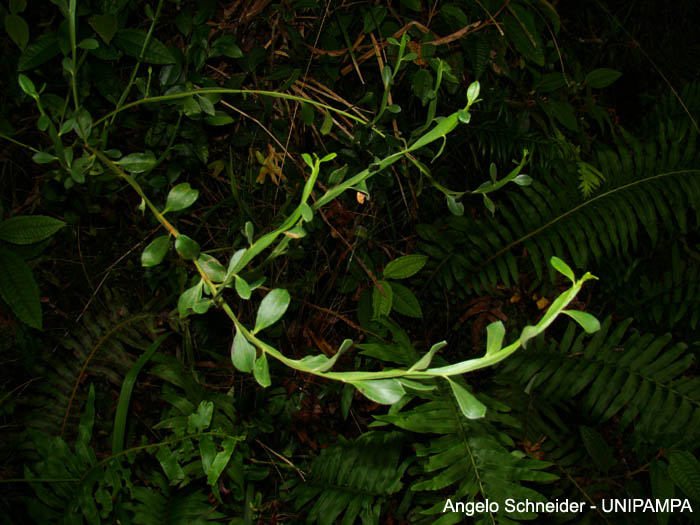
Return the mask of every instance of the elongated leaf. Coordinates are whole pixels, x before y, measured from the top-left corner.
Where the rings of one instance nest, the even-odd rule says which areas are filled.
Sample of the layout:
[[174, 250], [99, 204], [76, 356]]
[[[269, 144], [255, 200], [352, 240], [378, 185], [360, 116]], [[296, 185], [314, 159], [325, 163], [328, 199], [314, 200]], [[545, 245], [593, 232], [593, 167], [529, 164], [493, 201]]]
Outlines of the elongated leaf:
[[240, 439], [230, 438], [226, 438], [222, 444], [223, 450], [218, 452], [211, 463], [210, 469], [205, 472], [207, 476], [207, 483], [213, 487], [217, 482], [223, 471], [228, 464], [237, 443]]
[[423, 316], [420, 303], [411, 290], [399, 283], [391, 282], [390, 285], [393, 292], [393, 299], [392, 308], [399, 313], [414, 318], [422, 318]]
[[147, 172], [154, 167], [157, 159], [156, 159], [152, 151], [145, 151], [147, 152], [132, 153], [115, 162], [130, 173], [135, 174]]
[[258, 309], [256, 319], [254, 334], [270, 326], [280, 319], [284, 314], [289, 306], [290, 296], [286, 290], [282, 289], [273, 289], [262, 300]]
[[38, 286], [35, 281], [30, 268], [19, 255], [9, 250], [0, 248], [0, 296], [6, 302], [21, 321], [34, 328], [42, 329], [42, 317]]
[[254, 376], [256, 380], [263, 388], [267, 388], [271, 383], [268, 364], [266, 354], [262, 353], [260, 357], [255, 361], [254, 370]]
[[25, 71], [34, 69], [53, 58], [61, 52], [55, 33], [47, 33], [40, 36], [26, 47], [22, 55], [20, 56], [17, 68], [18, 71]]
[[25, 216], [16, 216], [1, 222], [0, 223], [0, 239], [15, 244], [26, 245], [36, 243], [46, 239], [52, 236], [65, 225], [65, 222], [51, 217], [39, 215], [29, 215]]
[[436, 352], [448, 345], [446, 341], [442, 341], [433, 345], [427, 353], [409, 369], [409, 371], [422, 370], [428, 368]]
[[244, 279], [237, 275], [235, 275], [234, 278], [235, 289], [238, 294], [242, 299], [246, 300], [250, 299], [251, 295], [251, 289], [248, 283]]
[[124, 439], [129, 406], [130, 401], [136, 379], [140, 371], [151, 358], [157, 350], [161, 344], [170, 334], [168, 333], [162, 335], [152, 343], [134, 364], [125, 377], [122, 385], [116, 412], [112, 437], [112, 453], [116, 454], [122, 451], [124, 446]]
[[565, 276], [573, 282], [575, 282], [575, 276], [573, 270], [561, 259], [555, 256], [551, 256], [550, 263], [554, 269]]
[[168, 235], [164, 235], [158, 237], [151, 242], [144, 250], [141, 257], [141, 264], [145, 267], [151, 267], [160, 264], [166, 255], [168, 249], [170, 236]]
[[233, 365], [240, 371], [246, 373], [250, 373], [254, 368], [256, 361], [256, 349], [246, 338], [240, 331], [236, 331], [231, 349], [231, 356]]
[[446, 378], [458, 403], [459, 408], [464, 416], [469, 419], [476, 419], [483, 418], [486, 413], [486, 406], [482, 403], [472, 394], [463, 387], [454, 381], [448, 378]]
[[615, 82], [622, 74], [621, 72], [607, 68], [599, 68], [588, 73], [585, 79], [587, 85], [592, 88], [598, 89], [606, 87]]
[[[146, 31], [131, 29], [123, 29], [117, 33], [114, 39], [117, 46], [121, 48], [126, 54], [135, 58], [140, 58], [146, 38]], [[148, 47], [144, 50], [142, 58], [143, 62], [162, 65], [175, 63], [173, 56], [162, 42], [151, 36]]]
[[700, 463], [690, 452], [684, 451], [675, 451], [669, 454], [669, 466], [668, 471], [671, 478], [674, 482], [687, 496], [696, 501], [700, 501]]
[[505, 333], [505, 327], [501, 321], [497, 321], [487, 325], [487, 342], [486, 355], [489, 355], [499, 351], [501, 349]]
[[394, 279], [402, 279], [410, 277], [417, 273], [426, 263], [428, 259], [428, 256], [419, 254], [413, 254], [400, 257], [388, 263], [384, 270], [384, 277]]
[[24, 18], [16, 14], [10, 14], [5, 17], [5, 28], [7, 33], [17, 46], [23, 51], [26, 47], [29, 40], [29, 28]]
[[399, 401], [405, 393], [403, 387], [399, 381], [395, 379], [383, 379], [381, 380], [365, 380], [352, 382], [353, 385], [364, 395], [369, 399], [377, 403], [390, 405]]
[[[387, 281], [379, 281], [377, 286], [373, 288], [372, 302], [373, 308], [373, 317], [378, 318], [388, 316], [391, 311], [393, 303], [393, 290]], [[379, 287], [379, 286], [381, 286], [381, 291]]]
[[588, 313], [580, 311], [574, 310], [563, 310], [562, 313], [567, 315], [573, 319], [588, 333], [593, 333], [600, 330], [600, 322], [592, 315]]

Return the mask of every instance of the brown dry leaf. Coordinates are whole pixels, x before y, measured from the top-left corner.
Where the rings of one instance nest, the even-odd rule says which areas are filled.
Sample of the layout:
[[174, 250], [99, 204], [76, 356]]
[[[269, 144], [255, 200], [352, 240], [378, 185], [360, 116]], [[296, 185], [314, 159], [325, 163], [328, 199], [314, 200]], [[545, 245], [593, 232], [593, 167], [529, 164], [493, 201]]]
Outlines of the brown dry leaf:
[[541, 298], [537, 300], [536, 304], [538, 309], [541, 310], [545, 309], [550, 303], [549, 299], [545, 297], [541, 297]]

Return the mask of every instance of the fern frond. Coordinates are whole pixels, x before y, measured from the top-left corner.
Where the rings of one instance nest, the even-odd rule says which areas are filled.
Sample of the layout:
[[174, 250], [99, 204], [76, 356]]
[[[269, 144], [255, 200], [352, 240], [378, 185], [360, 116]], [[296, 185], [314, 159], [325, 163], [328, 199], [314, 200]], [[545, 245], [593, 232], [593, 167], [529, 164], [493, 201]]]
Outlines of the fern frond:
[[450, 233], [442, 232], [438, 235], [424, 235], [426, 231], [437, 232], [439, 228], [425, 226], [417, 231], [424, 241], [418, 248], [435, 260], [429, 262], [442, 285], [450, 289], [454, 281], [458, 281], [468, 290], [493, 289], [499, 282], [508, 286], [513, 282], [518, 282], [521, 262], [525, 258], [541, 280], [546, 261], [553, 255], [562, 256], [568, 254], [578, 268], [595, 268], [592, 263], [606, 261], [611, 256], [628, 258], [643, 240], [642, 230], [654, 245], [663, 230], [665, 234], [676, 232], [684, 233], [700, 221], [700, 160], [695, 149], [696, 138], [693, 133], [682, 139], [677, 130], [673, 134], [665, 133], [662, 141], [642, 144], [627, 134], [616, 150], [602, 149], [598, 152], [596, 163], [606, 178], [598, 195], [588, 199], [582, 199], [571, 175], [573, 161], [559, 161], [569, 169], [535, 175], [532, 185], [504, 195], [494, 218], [478, 219], [463, 217], [449, 217]]
[[206, 523], [217, 522], [227, 516], [215, 510], [214, 506], [209, 503], [207, 495], [203, 492], [198, 490], [174, 490], [165, 483], [160, 484], [161, 490], [157, 491], [147, 487], [134, 487], [133, 491], [134, 501], [124, 506], [135, 513], [132, 523], [142, 525], [205, 525]]
[[611, 289], [610, 293], [617, 297], [620, 305], [618, 311], [624, 312], [628, 315], [635, 315], [639, 321], [663, 330], [677, 330], [685, 328], [695, 330], [700, 319], [700, 261], [696, 252], [686, 246], [682, 255], [678, 243], [674, 243], [670, 249], [660, 250], [651, 259], [640, 264], [631, 276], [619, 280], [618, 288]]
[[590, 341], [584, 344], [584, 333], [573, 340], [573, 322], [561, 341], [546, 342], [541, 338], [530, 348], [505, 362], [503, 373], [512, 375], [530, 391], [550, 399], [565, 399], [579, 396], [591, 418], [603, 422], [615, 416], [620, 418], [620, 429], [625, 430], [634, 423], [634, 431], [643, 441], [667, 448], [695, 445], [700, 437], [700, 379], [683, 375], [693, 363], [693, 357], [684, 343], [672, 343], [671, 335], [658, 336], [628, 331], [631, 319], [613, 325], [611, 319], [607, 318], [600, 330]]
[[399, 464], [401, 450], [405, 436], [398, 432], [367, 432], [352, 442], [342, 438], [322, 451], [320, 455], [311, 463], [311, 479], [296, 486], [292, 494], [297, 511], [310, 504], [306, 517], [309, 523], [334, 524], [342, 516], [342, 524], [354, 524], [358, 518], [365, 524], [378, 523], [382, 510], [382, 505], [388, 496], [397, 492], [402, 487], [401, 478], [412, 460], [407, 460]]
[[479, 499], [499, 502], [503, 518], [535, 518], [534, 514], [505, 514], [503, 503], [507, 497], [521, 500], [544, 501], [545, 497], [523, 484], [527, 482], [549, 482], [558, 479], [555, 475], [542, 471], [552, 464], [528, 458], [521, 452], [516, 450], [510, 437], [496, 428], [492, 422], [508, 418], [505, 414], [500, 414], [494, 409], [488, 412], [487, 419], [471, 420], [465, 419], [450, 396], [444, 395], [409, 409], [383, 416], [375, 416], [379, 421], [391, 423], [403, 429], [422, 434], [439, 434], [426, 445], [415, 443], [416, 455], [425, 459], [423, 479], [413, 484], [412, 491], [443, 491], [438, 497], [432, 498], [432, 505], [419, 511], [424, 517], [442, 514], [439, 519], [425, 518], [431, 523], [454, 523], [463, 519], [463, 514], [449, 512], [443, 513], [445, 502], [444, 492], [448, 490], [451, 501], [472, 501]]
[[[76, 428], [78, 403], [74, 403], [79, 386], [87, 375], [105, 379], [119, 389], [124, 375], [133, 364], [133, 359], [128, 349], [133, 348], [145, 349], [153, 340], [155, 332], [152, 315], [125, 316], [125, 307], [106, 290], [105, 304], [109, 305], [108, 309], [98, 313], [87, 312], [78, 327], [63, 339], [57, 351], [47, 353], [34, 372], [35, 376], [45, 378], [27, 398], [31, 407], [27, 411], [26, 425], [48, 434], [57, 435], [66, 429]], [[55, 410], [45, 410], [49, 405]]]

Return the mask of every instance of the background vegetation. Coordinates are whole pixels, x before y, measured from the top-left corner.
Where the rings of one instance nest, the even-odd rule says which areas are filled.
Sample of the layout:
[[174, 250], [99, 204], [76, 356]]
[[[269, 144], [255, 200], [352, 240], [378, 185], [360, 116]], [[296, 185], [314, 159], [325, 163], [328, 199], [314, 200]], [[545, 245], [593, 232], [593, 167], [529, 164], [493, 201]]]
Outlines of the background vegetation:
[[[0, 519], [4, 523], [472, 523], [464, 514], [442, 512], [445, 501], [562, 500], [597, 502], [604, 498], [687, 498], [695, 511], [643, 515], [662, 524], [697, 522], [700, 505], [700, 383], [698, 379], [700, 270], [699, 59], [696, 2], [565, 2], [522, 0], [339, 2], [60, 0], [50, 2], [3, 2], [0, 220], [0, 428]], [[474, 522], [639, 523], [639, 515], [505, 513], [477, 515]], [[432, 363], [479, 363], [478, 370], [452, 376], [427, 368]], [[441, 373], [373, 382], [394, 368]], [[568, 262], [578, 276], [588, 270], [600, 279], [581, 286], [552, 255]], [[590, 315], [561, 316], [542, 333], [562, 304], [558, 297]], [[529, 342], [496, 366], [481, 368], [482, 356], [502, 356]], [[341, 375], [360, 369], [376, 376]]]

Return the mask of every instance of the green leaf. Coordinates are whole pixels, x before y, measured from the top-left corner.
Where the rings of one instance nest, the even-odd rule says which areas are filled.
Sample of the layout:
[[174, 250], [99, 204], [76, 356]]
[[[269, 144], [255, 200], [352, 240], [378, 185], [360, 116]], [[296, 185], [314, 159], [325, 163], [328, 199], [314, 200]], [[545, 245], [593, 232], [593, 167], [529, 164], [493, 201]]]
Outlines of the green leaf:
[[175, 249], [180, 257], [186, 260], [196, 259], [199, 255], [200, 251], [200, 246], [196, 241], [183, 234], [179, 234], [175, 241]]
[[668, 471], [671, 478], [676, 485], [690, 498], [700, 502], [700, 464], [694, 455], [687, 451], [675, 451], [668, 454], [669, 467]]
[[10, 14], [5, 17], [5, 28], [7, 33], [16, 45], [23, 51], [26, 47], [29, 40], [29, 28], [24, 18], [16, 14]]
[[40, 151], [33, 154], [32, 158], [36, 163], [41, 164], [49, 163], [58, 160], [58, 157], [46, 152]]
[[[373, 308], [373, 318], [378, 318], [389, 315], [391, 311], [393, 303], [393, 290], [387, 281], [378, 281], [379, 286], [375, 286], [373, 290], [372, 302]], [[378, 287], [381, 286], [382, 290]]]
[[160, 264], [166, 255], [169, 245], [170, 235], [164, 235], [158, 237], [151, 242], [144, 250], [141, 257], [141, 264], [145, 267], [151, 267]]
[[501, 349], [505, 333], [505, 327], [501, 321], [497, 321], [489, 324], [487, 327], [487, 339], [486, 356], [497, 352]]
[[585, 81], [588, 86], [595, 89], [605, 88], [615, 82], [622, 74], [621, 72], [607, 68], [600, 68], [594, 70], [587, 74]]
[[209, 56], [211, 58], [219, 56], [226, 56], [230, 58], [243, 58], [243, 53], [239, 46], [237, 46], [235, 37], [232, 35], [224, 35], [213, 42]]
[[480, 82], [476, 81], [470, 84], [467, 91], [467, 96], [468, 104], [471, 105], [477, 100], [480, 92]]
[[566, 277], [573, 283], [575, 282], [575, 277], [574, 273], [570, 267], [561, 259], [555, 256], [551, 256], [550, 263], [553, 268]]
[[23, 12], [26, 8], [26, 0], [10, 0], [9, 3], [9, 9], [11, 13], [15, 14]]
[[213, 115], [206, 115], [204, 118], [204, 122], [209, 125], [214, 126], [222, 126], [227, 125], [234, 122], [234, 119], [230, 115], [225, 112], [221, 110], [216, 110]]
[[392, 79], [392, 70], [391, 66], [387, 64], [383, 68], [381, 72], [382, 81], [385, 89], [388, 89], [390, 83]]
[[42, 317], [38, 286], [35, 281], [30, 268], [21, 257], [12, 251], [0, 248], [0, 292], [0, 296], [6, 302], [21, 321], [34, 328], [42, 330]]
[[495, 205], [491, 199], [484, 193], [483, 196], [484, 204], [488, 211], [493, 215], [495, 214]]
[[567, 315], [573, 319], [588, 333], [593, 333], [600, 330], [600, 322], [592, 315], [588, 313], [580, 311], [574, 310], [563, 310], [562, 313]]
[[532, 184], [532, 180], [533, 180], [529, 175], [525, 174], [518, 174], [513, 180], [514, 183], [521, 186], [528, 186]]
[[81, 139], [87, 141], [91, 131], [92, 127], [92, 118], [88, 111], [82, 106], [73, 116], [75, 123], [73, 128]]
[[251, 290], [249, 284], [241, 277], [237, 275], [234, 275], [234, 283], [236, 291], [241, 298], [245, 300], [250, 299], [251, 295]]
[[250, 373], [254, 368], [256, 360], [256, 349], [239, 330], [237, 330], [234, 339], [231, 349], [231, 356], [233, 365], [240, 371], [246, 373]]
[[315, 113], [314, 108], [311, 104], [304, 102], [301, 105], [301, 118], [303, 123], [308, 126], [313, 125], [315, 117]]
[[459, 202], [453, 195], [446, 195], [447, 205], [449, 210], [453, 215], [458, 216], [462, 216], [464, 213], [464, 207], [463, 203]]
[[156, 456], [166, 476], [171, 483], [177, 481], [183, 480], [185, 476], [184, 472], [178, 461], [179, 453], [171, 450], [167, 445], [159, 448], [156, 454]]
[[326, 111], [324, 114], [324, 119], [320, 128], [321, 134], [325, 136], [329, 134], [332, 128], [333, 122], [330, 111]]
[[[122, 29], [117, 34], [114, 40], [117, 46], [123, 50], [126, 54], [135, 58], [141, 57], [143, 47], [146, 40], [147, 32], [133, 29]], [[175, 63], [175, 59], [163, 43], [151, 36], [148, 46], [143, 52], [142, 60], [147, 63], [162, 65]]]
[[215, 283], [220, 283], [224, 281], [226, 276], [226, 268], [214, 257], [210, 255], [202, 253], [198, 258], [197, 262], [210, 280]]
[[580, 426], [579, 429], [583, 443], [589, 455], [597, 467], [604, 472], [608, 472], [610, 468], [614, 466], [617, 462], [610, 447], [601, 435], [593, 428], [586, 426]]
[[168, 212], [184, 210], [193, 204], [197, 199], [199, 195], [199, 191], [191, 188], [189, 183], [181, 183], [171, 189], [168, 195], [165, 208], [162, 213], [164, 214]]
[[482, 403], [472, 394], [463, 387], [454, 381], [446, 377], [448, 382], [457, 401], [459, 408], [464, 416], [469, 419], [479, 419], [484, 417], [486, 413], [486, 406]]
[[405, 391], [400, 382], [396, 379], [383, 379], [381, 380], [364, 380], [351, 382], [365, 397], [377, 403], [390, 405], [399, 401], [404, 396]]
[[65, 222], [51, 217], [40, 215], [28, 215], [26, 216], [17, 216], [0, 222], [0, 239], [14, 244], [25, 245], [36, 243], [45, 240], [52, 236], [65, 225]]
[[96, 40], [92, 38], [86, 38], [79, 43], [78, 46], [80, 49], [93, 50], [99, 48], [99, 42]]
[[33, 70], [53, 58], [61, 52], [55, 33], [45, 33], [28, 45], [20, 57], [18, 62], [17, 71]]
[[393, 297], [392, 308], [399, 313], [414, 318], [422, 318], [423, 316], [420, 303], [411, 290], [399, 283], [391, 282], [390, 285], [393, 292]]
[[195, 285], [184, 291], [180, 296], [178, 300], [178, 311], [181, 319], [188, 316], [189, 310], [193, 310], [196, 303], [202, 299], [202, 290], [204, 282], [201, 280]]
[[205, 96], [199, 96], [198, 101], [201, 109], [206, 115], [210, 116], [214, 116], [216, 112], [213, 104], [211, 100]]
[[207, 429], [211, 423], [214, 406], [213, 402], [208, 400], [202, 400], [198, 406], [196, 411], [188, 416], [188, 432], [190, 433], [201, 432]]
[[110, 42], [115, 35], [118, 29], [118, 19], [116, 14], [94, 14], [88, 20], [89, 24], [108, 46]]
[[18, 74], [18, 82], [23, 92], [28, 95], [34, 97], [38, 96], [35, 86], [29, 77], [23, 74]]
[[290, 296], [287, 290], [278, 288], [270, 291], [262, 300], [258, 309], [253, 334], [272, 325], [282, 317], [288, 308], [290, 300]]
[[214, 487], [229, 462], [237, 442], [240, 439], [230, 438], [226, 438], [222, 444], [223, 450], [218, 452], [211, 463], [211, 466], [209, 470], [204, 472], [207, 476], [207, 482], [210, 486]]
[[446, 341], [442, 341], [433, 345], [427, 353], [408, 370], [410, 371], [423, 370], [429, 367], [433, 357], [437, 351], [438, 351], [448, 345]]
[[147, 172], [155, 166], [157, 160], [152, 151], [147, 151], [145, 152], [133, 153], [121, 158], [115, 163], [121, 166], [130, 173], [137, 174]]
[[385, 268], [383, 274], [385, 278], [398, 279], [402, 279], [410, 277], [417, 273], [426, 263], [429, 256], [417, 254], [413, 254], [400, 257], [388, 263]]
[[254, 370], [254, 376], [256, 380], [263, 388], [267, 388], [271, 383], [267, 359], [264, 351], [259, 358], [255, 361]]

